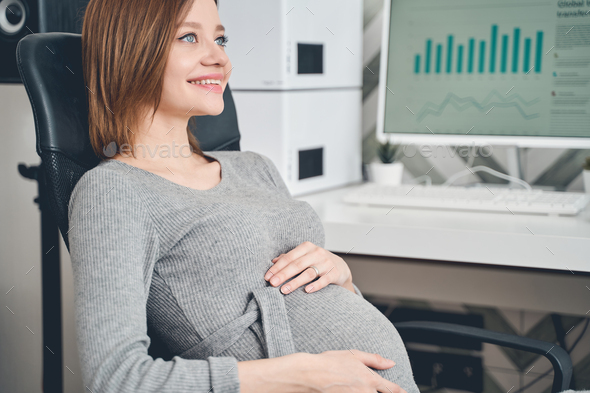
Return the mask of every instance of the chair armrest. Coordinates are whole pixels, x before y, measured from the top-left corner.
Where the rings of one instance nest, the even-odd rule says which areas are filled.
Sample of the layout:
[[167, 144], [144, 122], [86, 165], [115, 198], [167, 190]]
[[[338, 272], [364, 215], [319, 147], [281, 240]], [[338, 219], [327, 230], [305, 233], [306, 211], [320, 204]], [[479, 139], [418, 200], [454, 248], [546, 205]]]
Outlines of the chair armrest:
[[568, 389], [572, 377], [573, 367], [571, 359], [568, 353], [561, 347], [550, 343], [534, 339], [468, 326], [439, 322], [418, 321], [414, 322], [401, 322], [393, 324], [403, 338], [403, 332], [418, 332], [425, 333], [434, 332], [446, 334], [451, 336], [475, 339], [483, 342], [525, 351], [539, 354], [544, 356], [553, 364], [554, 374], [552, 392], [561, 392]]

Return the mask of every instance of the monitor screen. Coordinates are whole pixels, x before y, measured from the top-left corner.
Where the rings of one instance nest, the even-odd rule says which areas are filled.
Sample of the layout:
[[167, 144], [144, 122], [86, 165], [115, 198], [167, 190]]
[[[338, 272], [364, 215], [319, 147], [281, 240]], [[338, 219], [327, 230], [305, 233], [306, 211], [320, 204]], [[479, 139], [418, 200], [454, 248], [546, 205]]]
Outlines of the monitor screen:
[[391, 135], [395, 134], [466, 136], [583, 138], [590, 141], [590, 0], [386, 0], [382, 60], [378, 134]]

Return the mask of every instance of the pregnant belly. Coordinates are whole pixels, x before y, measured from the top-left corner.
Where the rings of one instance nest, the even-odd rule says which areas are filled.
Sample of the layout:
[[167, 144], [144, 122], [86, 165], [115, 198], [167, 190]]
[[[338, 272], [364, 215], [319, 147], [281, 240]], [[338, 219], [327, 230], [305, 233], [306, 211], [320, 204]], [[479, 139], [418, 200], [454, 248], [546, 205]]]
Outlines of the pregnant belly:
[[303, 286], [286, 295], [284, 299], [294, 344], [297, 352], [318, 353], [330, 350], [359, 350], [371, 353], [377, 353], [384, 357], [396, 361], [396, 366], [386, 370], [376, 370], [381, 376], [400, 385], [409, 393], [418, 391], [412, 376], [412, 372], [406, 349], [397, 331], [391, 322], [375, 307], [362, 297], [340, 286], [332, 284], [316, 292], [308, 294], [303, 290]]
[[384, 378], [398, 384], [409, 393], [420, 393], [413, 379], [410, 363], [403, 343], [393, 324], [375, 307], [360, 296], [342, 287], [332, 284], [312, 294], [304, 293], [303, 286], [286, 295], [281, 294], [278, 288], [269, 286], [254, 289], [245, 312], [182, 354], [181, 357], [192, 359], [204, 359], [209, 356], [235, 356], [238, 361], [258, 359], [262, 357], [272, 358], [298, 352], [317, 354], [332, 350], [361, 351], [378, 354], [397, 363], [394, 367], [383, 370], [373, 370]]
[[378, 348], [386, 341], [398, 340], [399, 336], [393, 325], [381, 312], [365, 299], [343, 287], [333, 284], [312, 293], [305, 293], [302, 287], [286, 295], [284, 299], [294, 341], [297, 351], [312, 353], [319, 353], [327, 350], [344, 349], [360, 349], [372, 347], [371, 343], [375, 342]]

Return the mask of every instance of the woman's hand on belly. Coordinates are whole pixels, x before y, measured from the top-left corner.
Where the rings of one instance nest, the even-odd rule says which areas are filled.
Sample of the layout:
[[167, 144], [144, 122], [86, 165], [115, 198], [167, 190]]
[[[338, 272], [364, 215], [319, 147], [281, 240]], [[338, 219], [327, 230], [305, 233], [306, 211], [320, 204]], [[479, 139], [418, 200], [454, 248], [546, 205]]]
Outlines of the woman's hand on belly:
[[395, 363], [376, 354], [356, 350], [352, 351], [343, 350], [339, 351], [327, 351], [319, 354], [297, 353], [275, 358], [238, 362], [238, 371], [240, 382], [240, 389], [243, 393], [289, 392], [337, 393], [344, 391], [354, 393], [378, 392], [383, 393], [407, 393], [400, 386], [382, 377], [373, 371], [369, 367], [376, 369], [387, 369], [393, 367]]
[[306, 241], [285, 254], [282, 254], [272, 260], [274, 264], [268, 271], [264, 278], [268, 281], [275, 287], [279, 286], [287, 280], [299, 274], [300, 275], [281, 288], [281, 292], [287, 294], [293, 291], [301, 286], [314, 280], [317, 275], [316, 271], [310, 266], [314, 266], [320, 271], [320, 278], [316, 281], [308, 285], [304, 290], [308, 293], [315, 292], [325, 287], [331, 283], [338, 285], [350, 290], [355, 293], [354, 287], [352, 285], [352, 277], [350, 269], [345, 261], [340, 257], [308, 241]]

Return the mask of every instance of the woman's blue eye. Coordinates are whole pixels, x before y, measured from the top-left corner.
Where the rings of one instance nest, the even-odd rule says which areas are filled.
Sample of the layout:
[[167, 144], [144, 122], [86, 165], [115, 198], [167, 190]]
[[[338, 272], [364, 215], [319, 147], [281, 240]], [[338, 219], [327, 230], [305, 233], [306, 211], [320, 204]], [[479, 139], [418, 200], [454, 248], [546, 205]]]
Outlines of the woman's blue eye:
[[[184, 40], [185, 42], [194, 43], [196, 42], [196, 36], [194, 33], [190, 33], [181, 37], [180, 40]], [[228, 41], [229, 41], [228, 37], [225, 35], [222, 36], [217, 38], [216, 41], [221, 40], [220, 45], [224, 47], [226, 46]]]
[[224, 47], [226, 46], [228, 41], [229, 41], [228, 37], [225, 35], [222, 36], [217, 38], [217, 40], [220, 40], [221, 38], [222, 41], [220, 45]]
[[188, 40], [185, 42], [189, 42], [192, 43], [196, 42], [196, 35], [192, 33], [190, 33], [180, 38], [180, 40], [184, 40], [185, 38], [192, 37], [192, 40]]

